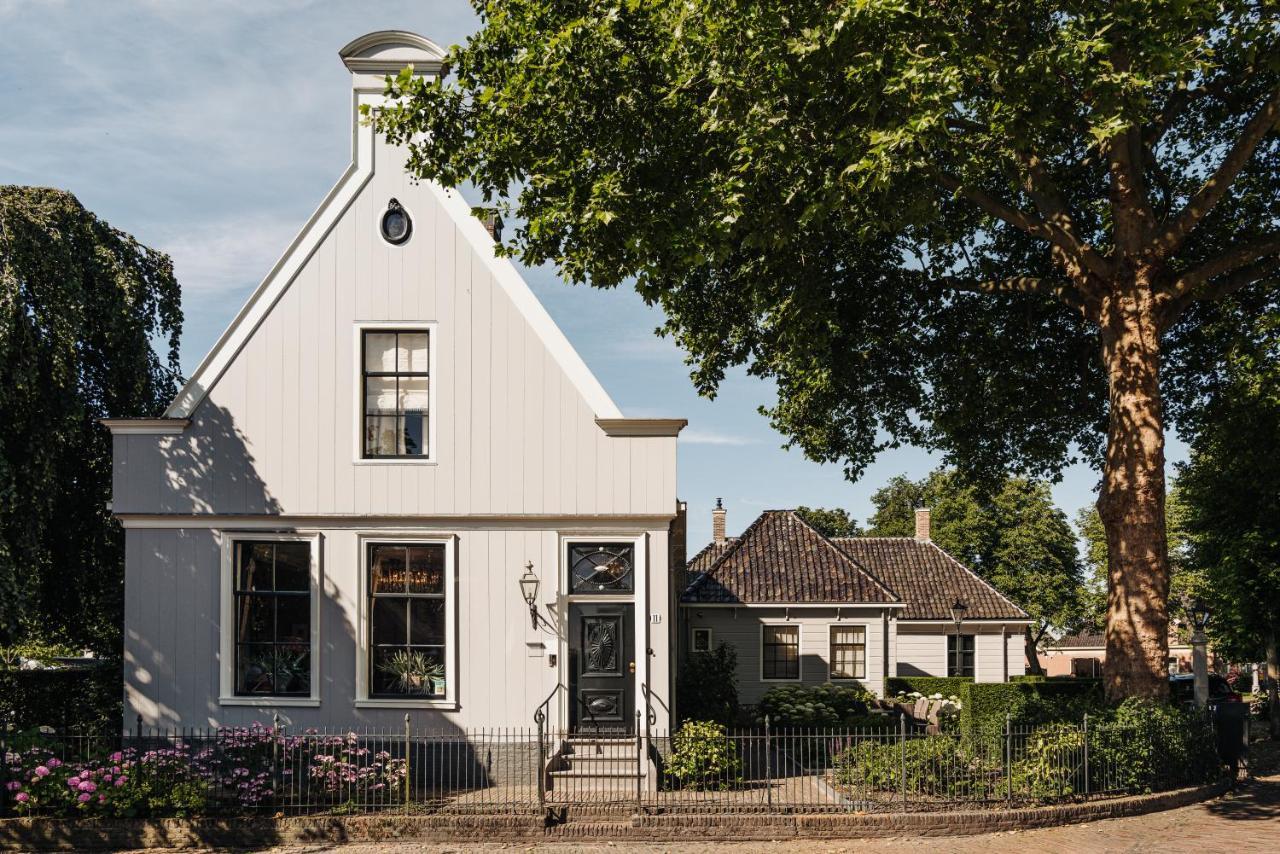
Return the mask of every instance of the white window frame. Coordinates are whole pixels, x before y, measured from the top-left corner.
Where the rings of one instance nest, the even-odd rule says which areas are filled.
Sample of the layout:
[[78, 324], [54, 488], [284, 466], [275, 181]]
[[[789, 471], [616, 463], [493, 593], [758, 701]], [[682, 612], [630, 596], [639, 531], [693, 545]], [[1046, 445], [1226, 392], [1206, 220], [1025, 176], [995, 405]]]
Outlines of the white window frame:
[[[869, 640], [870, 636], [869, 624], [864, 622], [842, 621], [828, 624], [827, 631], [828, 645], [827, 649], [828, 655], [827, 661], [828, 679], [833, 682], [851, 682], [868, 679], [870, 650]], [[833, 630], [838, 629], [862, 629], [863, 635], [863, 675], [848, 677], [842, 676], [838, 677], [833, 674], [834, 666], [834, 643], [832, 638]]]
[[[456, 710], [458, 706], [458, 653], [456, 555], [458, 548], [458, 537], [452, 533], [394, 532], [378, 531], [357, 533], [358, 559], [356, 665], [356, 708], [431, 709]], [[445, 640], [445, 695], [441, 697], [420, 697], [401, 699], [370, 697], [369, 648], [370, 615], [369, 610], [369, 546], [374, 544], [409, 545], [436, 544], [445, 546]]]
[[[353, 341], [353, 463], [359, 465], [437, 465], [439, 457], [437, 442], [437, 420], [438, 382], [437, 358], [440, 342], [437, 321], [358, 321], [354, 324]], [[377, 457], [367, 458], [363, 456], [364, 416], [364, 391], [363, 334], [367, 331], [389, 331], [424, 332], [428, 333], [428, 454], [421, 457]]]
[[[317, 707], [321, 705], [320, 688], [320, 607], [323, 590], [322, 550], [324, 538], [317, 532], [298, 532], [232, 531], [221, 531], [221, 570], [219, 704], [225, 706], [277, 707]], [[240, 696], [235, 694], [234, 580], [235, 544], [245, 542], [308, 542], [311, 550], [310, 572], [311, 666], [310, 682], [311, 692], [309, 697], [264, 696]]]
[[[690, 651], [699, 654], [712, 652], [714, 648], [713, 643], [713, 630], [709, 627], [692, 627], [691, 631], [690, 646]], [[697, 638], [699, 633], [706, 633], [706, 649], [699, 649], [697, 643]]]
[[[764, 683], [777, 683], [788, 684], [803, 682], [803, 631], [802, 624], [794, 622], [778, 621], [766, 621], [761, 623], [758, 646], [759, 658], [759, 680]], [[797, 674], [795, 678], [766, 678], [764, 674], [765, 655], [764, 657], [765, 632], [766, 628], [792, 628], [796, 630], [797, 665]]]

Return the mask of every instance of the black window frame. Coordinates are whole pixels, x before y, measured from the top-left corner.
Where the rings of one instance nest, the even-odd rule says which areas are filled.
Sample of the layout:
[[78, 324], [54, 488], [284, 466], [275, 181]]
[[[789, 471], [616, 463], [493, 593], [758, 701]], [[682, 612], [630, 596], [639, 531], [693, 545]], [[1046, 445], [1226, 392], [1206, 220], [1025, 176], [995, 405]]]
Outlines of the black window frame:
[[[947, 635], [947, 677], [975, 678], [976, 668], [976, 634], [961, 634], [957, 635], [953, 633]], [[957, 672], [956, 659], [957, 659], [956, 644], [956, 637], [960, 637], [960, 661], [959, 672]]]
[[[707, 653], [712, 651], [713, 647], [713, 630], [709, 627], [692, 627], [690, 641], [690, 651], [696, 653]], [[707, 642], [705, 648], [699, 648], [697, 640], [699, 633], [705, 633]]]
[[[860, 624], [835, 624], [829, 626], [828, 637], [828, 652], [830, 659], [828, 663], [829, 678], [833, 681], [849, 681], [866, 679], [867, 667], [867, 626]], [[861, 656], [854, 655], [854, 675], [836, 675], [837, 649], [860, 650]], [[834, 635], [838, 631], [855, 631], [861, 633], [861, 642], [837, 642]]]
[[[362, 459], [383, 460], [389, 459], [430, 460], [432, 452], [430, 430], [433, 417], [432, 396], [433, 381], [430, 372], [431, 356], [435, 343], [430, 328], [387, 328], [365, 327], [361, 329], [360, 344], [361, 396], [361, 417], [360, 446]], [[425, 378], [427, 383], [422, 442], [423, 453], [407, 454], [385, 454], [371, 453], [369, 449], [368, 431], [369, 419], [392, 417], [396, 419], [396, 436], [398, 445], [406, 410], [400, 409], [399, 392], [401, 378]], [[367, 357], [367, 340], [370, 335], [395, 335], [394, 352], [399, 353], [399, 335], [425, 335], [427, 342], [427, 371], [402, 371], [398, 370], [390, 371], [369, 371]], [[369, 379], [374, 378], [386, 379], [392, 377], [396, 378], [396, 407], [393, 415], [380, 414], [371, 416], [368, 410], [369, 390]]]
[[[632, 540], [600, 541], [588, 541], [577, 540], [566, 543], [566, 554], [568, 586], [571, 595], [580, 596], [629, 596], [635, 593], [636, 561], [636, 543]], [[580, 559], [585, 560], [593, 554], [616, 553], [628, 562], [629, 568], [624, 578], [624, 584], [610, 587], [602, 586], [594, 589], [587, 587], [585, 581], [580, 585], [579, 580], [575, 574], [575, 569]], [[584, 550], [580, 558], [575, 558], [576, 550]]]
[[[448, 545], [442, 542], [404, 541], [379, 541], [365, 542], [365, 577], [367, 625], [365, 635], [367, 649], [365, 657], [367, 672], [366, 689], [368, 700], [382, 700], [438, 701], [448, 698], [450, 687], [448, 680], [450, 645], [452, 630], [449, 619]], [[381, 649], [397, 649], [406, 651], [439, 650], [439, 663], [446, 673], [445, 690], [439, 693], [418, 693], [377, 690], [377, 652]], [[441, 580], [439, 593], [410, 592], [408, 575], [409, 551], [413, 548], [439, 549], [441, 553]], [[406, 577], [404, 590], [395, 592], [377, 592], [374, 583], [374, 551], [381, 548], [401, 548], [405, 550]], [[375, 644], [375, 610], [374, 604], [379, 599], [405, 600], [405, 644]], [[413, 609], [411, 604], [414, 599], [440, 601], [443, 624], [443, 642], [439, 644], [413, 644]]]
[[[314, 654], [315, 623], [313, 566], [316, 559], [313, 540], [283, 539], [234, 539], [232, 543], [232, 578], [231, 582], [233, 631], [232, 645], [233, 655], [232, 668], [233, 696], [255, 698], [309, 698], [314, 696], [315, 659]], [[245, 690], [242, 680], [242, 658], [245, 648], [271, 646], [273, 654], [272, 688], [270, 692]], [[303, 590], [278, 590], [276, 576], [277, 550], [280, 545], [305, 547], [307, 556], [306, 567], [307, 589]], [[258, 548], [272, 546], [271, 589], [242, 590], [242, 551], [246, 548]], [[254, 599], [272, 601], [272, 641], [243, 640], [240, 616], [243, 602]], [[295, 648], [301, 646], [307, 663], [304, 689], [293, 691], [278, 690], [277, 685], [276, 657], [281, 648]], [[281, 640], [279, 636], [279, 602], [285, 599], [305, 599], [308, 629], [305, 641]]]
[[[797, 624], [790, 625], [763, 625], [761, 632], [761, 679], [769, 681], [799, 681], [801, 677], [800, 668], [800, 629]], [[775, 667], [784, 660], [776, 654], [770, 656], [769, 651], [776, 648], [794, 648], [795, 654], [791, 662], [794, 666], [794, 675], [778, 675], [778, 670], [771, 671], [770, 667]], [[794, 633], [794, 642], [770, 640], [770, 632], [785, 631]]]

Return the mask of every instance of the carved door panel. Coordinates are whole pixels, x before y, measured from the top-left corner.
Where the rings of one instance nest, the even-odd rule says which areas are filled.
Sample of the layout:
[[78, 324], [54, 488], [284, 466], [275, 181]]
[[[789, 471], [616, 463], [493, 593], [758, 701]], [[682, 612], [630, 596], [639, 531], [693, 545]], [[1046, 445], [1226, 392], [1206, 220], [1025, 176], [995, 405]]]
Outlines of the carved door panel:
[[574, 699], [571, 717], [571, 727], [577, 731], [629, 733], [634, 727], [634, 637], [633, 606], [629, 604], [573, 604], [571, 608], [570, 667], [571, 695]]

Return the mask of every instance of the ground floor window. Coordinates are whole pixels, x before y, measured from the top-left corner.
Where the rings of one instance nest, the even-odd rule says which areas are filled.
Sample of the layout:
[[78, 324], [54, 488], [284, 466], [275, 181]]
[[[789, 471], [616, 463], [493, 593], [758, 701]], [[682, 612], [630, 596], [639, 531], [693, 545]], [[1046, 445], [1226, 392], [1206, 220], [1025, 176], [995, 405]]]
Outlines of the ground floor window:
[[447, 622], [446, 584], [447, 558], [445, 543], [379, 543], [367, 543], [368, 683], [371, 698], [443, 698], [446, 694], [447, 655], [450, 638]]
[[834, 680], [845, 679], [866, 679], [866, 631], [864, 626], [830, 626], [830, 678]]
[[232, 615], [234, 622], [234, 694], [238, 696], [293, 697], [310, 696], [312, 689], [312, 543], [305, 541], [234, 541], [232, 552]]
[[712, 648], [712, 630], [709, 628], [692, 628], [692, 651], [697, 652], [709, 652]]
[[800, 679], [799, 666], [799, 627], [795, 625], [783, 626], [767, 626], [762, 626], [762, 678], [766, 680], [796, 680]]
[[[947, 675], [954, 677], [975, 677], [975, 635], [947, 635]], [[957, 641], [959, 645], [957, 652]]]

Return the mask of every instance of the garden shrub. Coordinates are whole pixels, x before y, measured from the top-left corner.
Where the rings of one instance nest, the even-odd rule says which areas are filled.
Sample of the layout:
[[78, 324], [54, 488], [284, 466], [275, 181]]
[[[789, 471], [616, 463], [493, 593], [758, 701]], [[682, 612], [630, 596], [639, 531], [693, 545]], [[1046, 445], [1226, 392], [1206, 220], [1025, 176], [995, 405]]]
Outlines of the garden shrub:
[[741, 762], [734, 743], [728, 736], [726, 726], [716, 721], [686, 721], [673, 736], [672, 753], [667, 762], [666, 770], [681, 786], [698, 789], [727, 786], [738, 781], [741, 769]]
[[60, 730], [95, 735], [117, 735], [121, 731], [123, 715], [122, 702], [122, 670], [119, 661], [105, 661], [96, 667], [73, 667], [43, 670], [23, 670], [0, 666], [0, 720], [20, 731], [45, 725]]
[[829, 683], [819, 686], [781, 686], [770, 689], [762, 698], [756, 709], [757, 717], [762, 723], [767, 715], [771, 727], [779, 729], [815, 727], [835, 727], [852, 726], [846, 722], [861, 718], [868, 713], [868, 703], [875, 695], [856, 684], [840, 685]]
[[887, 681], [887, 691], [890, 696], [915, 692], [925, 696], [940, 694], [944, 697], [954, 695], [960, 696], [962, 687], [967, 684], [972, 684], [974, 680], [970, 677], [946, 677], [916, 676], [902, 677], [890, 677]]
[[1090, 738], [1092, 767], [1101, 778], [1104, 787], [1142, 793], [1180, 786], [1201, 784], [1215, 780], [1221, 771], [1212, 729], [1207, 718], [1199, 712], [1184, 710], [1170, 704], [1134, 698], [1120, 703]]
[[1061, 723], [1041, 726], [1027, 737], [1024, 755], [1012, 764], [1012, 788], [1015, 793], [1037, 799], [1049, 799], [1073, 795], [1084, 791], [1084, 749], [1085, 738], [1083, 730], [1075, 724]]
[[944, 796], [981, 796], [995, 791], [998, 783], [987, 766], [978, 756], [967, 750], [961, 741], [951, 736], [936, 734], [908, 739], [904, 744], [896, 738], [864, 739], [837, 754], [832, 764], [836, 782], [859, 789], [875, 791], [901, 791], [904, 768], [907, 791], [919, 795]]
[[737, 682], [737, 658], [735, 649], [721, 642], [712, 651], [703, 653], [689, 653], [680, 668], [677, 681], [678, 713], [681, 720], [713, 721], [729, 726], [737, 723], [740, 716]]
[[1053, 723], [1081, 723], [1085, 714], [1100, 715], [1106, 708], [1100, 679], [1078, 679], [1064, 682], [1038, 681], [1025, 681], [1002, 683], [971, 683], [963, 686], [961, 692], [962, 705], [960, 729], [968, 737], [989, 740], [1002, 736], [1007, 714], [1015, 725], [1030, 726]]

